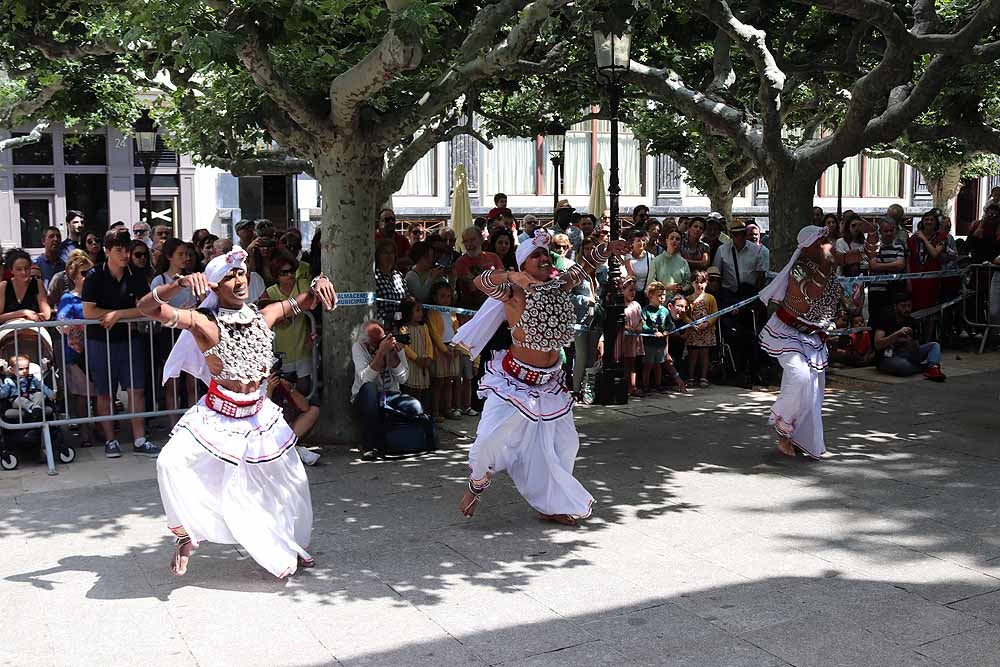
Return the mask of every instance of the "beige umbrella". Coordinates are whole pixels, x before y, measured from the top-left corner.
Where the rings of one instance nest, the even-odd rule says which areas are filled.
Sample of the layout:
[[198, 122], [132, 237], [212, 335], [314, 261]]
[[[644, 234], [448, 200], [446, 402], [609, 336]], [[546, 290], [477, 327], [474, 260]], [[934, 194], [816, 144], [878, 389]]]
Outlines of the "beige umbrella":
[[463, 232], [474, 224], [469, 196], [466, 169], [462, 163], [455, 166], [454, 177], [454, 186], [450, 226], [459, 242], [461, 242]]
[[603, 166], [598, 162], [594, 171], [590, 195], [588, 212], [600, 219], [604, 212], [608, 208], [607, 201], [607, 195], [605, 186]]

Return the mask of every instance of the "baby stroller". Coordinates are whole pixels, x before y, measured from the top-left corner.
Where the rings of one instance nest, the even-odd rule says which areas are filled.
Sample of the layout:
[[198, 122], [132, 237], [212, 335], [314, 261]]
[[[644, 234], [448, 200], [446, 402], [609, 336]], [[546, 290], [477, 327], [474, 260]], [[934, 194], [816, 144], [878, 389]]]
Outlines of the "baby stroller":
[[[40, 461], [45, 461], [42, 421], [56, 419], [57, 400], [46, 399], [41, 410], [24, 410], [14, 406], [14, 399], [0, 400], [0, 414], [6, 427], [0, 426], [0, 469], [11, 470], [16, 468], [21, 457], [32, 448], [38, 453]], [[29, 373], [50, 388], [59, 388], [52, 362], [53, 354], [51, 336], [46, 328], [34, 329], [0, 329], [0, 359], [4, 368], [15, 354], [27, 355], [30, 359]], [[60, 428], [49, 428], [54, 456], [63, 463], [70, 463], [76, 458], [75, 448], [65, 444]]]

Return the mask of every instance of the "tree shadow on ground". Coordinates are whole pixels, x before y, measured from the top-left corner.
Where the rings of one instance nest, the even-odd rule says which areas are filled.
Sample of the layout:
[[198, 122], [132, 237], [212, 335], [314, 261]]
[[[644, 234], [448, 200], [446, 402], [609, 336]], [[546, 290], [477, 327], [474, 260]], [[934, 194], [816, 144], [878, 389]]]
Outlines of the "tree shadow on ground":
[[[327, 450], [324, 465], [310, 471], [315, 520], [311, 549], [320, 566], [286, 582], [276, 581], [237, 548], [208, 545], [197, 551], [188, 576], [180, 580], [167, 573], [170, 539], [149, 542], [149, 523], [162, 523], [162, 510], [152, 481], [73, 492], [34, 494], [0, 507], [0, 538], [46, 540], [49, 554], [73, 548], [76, 554], [33, 569], [27, 559], [5, 580], [57, 591], [64, 578], [83, 574], [94, 579], [91, 597], [167, 597], [180, 586], [269, 591], [282, 596], [332, 605], [355, 599], [392, 599], [404, 590], [420, 596], [422, 605], [441, 603], [454, 590], [513, 593], [550, 574], [590, 568], [643, 567], [621, 549], [622, 538], [655, 539], [696, 553], [736, 534], [763, 539], [792, 554], [820, 552], [835, 564], [842, 555], [901, 545], [897, 558], [919, 561], [932, 553], [966, 565], [986, 566], [1000, 551], [986, 531], [995, 526], [990, 506], [972, 510], [960, 501], [990, 497], [1000, 486], [1000, 462], [975, 448], [986, 425], [971, 417], [985, 411], [991, 400], [983, 391], [950, 408], [936, 400], [938, 387], [925, 384], [880, 391], [831, 391], [826, 410], [829, 459], [815, 464], [772, 456], [773, 438], [764, 420], [774, 396], [758, 391], [703, 401], [703, 405], [641, 417], [623, 415], [583, 426], [576, 475], [597, 499], [594, 516], [576, 529], [540, 523], [505, 476], [498, 477], [472, 521], [460, 516], [457, 505], [467, 473], [465, 441], [425, 457], [362, 464], [346, 449]], [[137, 546], [119, 550], [137, 525]], [[127, 586], [118, 581], [123, 572], [133, 572]], [[973, 389], [971, 380], [948, 388]], [[946, 439], [941, 421], [954, 425]], [[775, 497], [785, 504], [775, 512]]]
[[[1000, 642], [1000, 613], [995, 596], [946, 607], [909, 591], [911, 583], [901, 578], [884, 581], [838, 576], [815, 578], [789, 576], [715, 586], [684, 588], [665, 594], [650, 586], [647, 594], [621, 606], [595, 596], [586, 610], [567, 614], [562, 605], [564, 599], [543, 588], [451, 599], [448, 605], [428, 605], [418, 593], [399, 591], [392, 606], [318, 608], [301, 621], [332, 656], [320, 664], [412, 667], [469, 664], [533, 667], [574, 664], [593, 666], [643, 665], [681, 667], [748, 667], [852, 665], [914, 667], [946, 664], [951, 666], [995, 664]], [[376, 629], [405, 626], [404, 634]], [[252, 644], [233, 651], [253, 651]]]

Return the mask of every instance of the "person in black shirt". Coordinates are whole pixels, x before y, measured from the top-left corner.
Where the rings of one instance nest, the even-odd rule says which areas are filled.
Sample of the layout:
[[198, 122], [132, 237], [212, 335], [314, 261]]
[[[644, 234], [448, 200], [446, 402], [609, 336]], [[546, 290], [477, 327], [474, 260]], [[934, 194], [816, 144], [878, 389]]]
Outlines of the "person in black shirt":
[[914, 336], [915, 326], [910, 316], [912, 309], [912, 302], [909, 292], [897, 292], [894, 296], [894, 306], [884, 310], [874, 327], [874, 343], [877, 367], [880, 372], [901, 377], [911, 376], [922, 371], [927, 379], [938, 382], [944, 382], [946, 377], [940, 369], [941, 353], [939, 342], [920, 343]]
[[[93, 268], [86, 276], [82, 294], [84, 317], [102, 322], [87, 327], [87, 351], [90, 374], [97, 390], [97, 411], [100, 416], [110, 415], [112, 397], [119, 386], [128, 391], [131, 412], [139, 412], [145, 404], [144, 392], [147, 345], [143, 336], [119, 320], [141, 317], [135, 303], [151, 290], [144, 278], [130, 269], [129, 262], [130, 237], [127, 231], [112, 229], [105, 235], [103, 244], [107, 258], [106, 262]], [[161, 449], [149, 442], [145, 436], [145, 427], [143, 418], [132, 418], [131, 422], [134, 438], [133, 453], [155, 457]], [[120, 445], [114, 437], [112, 421], [102, 421], [101, 425], [106, 439], [105, 454], [109, 459], [121, 457]]]

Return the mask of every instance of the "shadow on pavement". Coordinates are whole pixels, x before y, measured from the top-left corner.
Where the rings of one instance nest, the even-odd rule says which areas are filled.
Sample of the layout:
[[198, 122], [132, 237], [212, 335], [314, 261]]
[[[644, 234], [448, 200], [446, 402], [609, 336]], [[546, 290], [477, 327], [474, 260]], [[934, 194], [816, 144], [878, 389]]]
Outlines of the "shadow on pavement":
[[[27, 551], [5, 575], [6, 580], [56, 592], [65, 581], [91, 581], [87, 597], [106, 599], [154, 597], [165, 601], [178, 588], [189, 587], [241, 591], [273, 591], [276, 595], [332, 606], [351, 600], [394, 600], [402, 596], [420, 606], [442, 604], [457, 590], [495, 595], [519, 592], [550, 575], [595, 568], [594, 573], [646, 572], [646, 562], [629, 554], [629, 540], [667, 545], [709, 558], [739, 572], [738, 558], [742, 539], [764, 540], [793, 559], [808, 553], [835, 570], [860, 568], [852, 554], [884, 554], [889, 561], [923, 563], [929, 556], [967, 567], [996, 570], [991, 560], [1000, 555], [995, 496], [1000, 489], [1000, 464], [995, 447], [995, 391], [982, 391], [982, 377], [975, 376], [941, 387], [927, 383], [895, 387], [893, 393], [831, 390], [826, 414], [829, 458], [821, 463], [780, 459], [772, 455], [773, 438], [764, 420], [773, 396], [759, 392], [697, 404], [687, 411], [590, 423], [583, 428], [576, 474], [597, 500], [594, 517], [575, 529], [539, 523], [505, 476], [498, 477], [472, 521], [460, 517], [457, 507], [467, 473], [465, 445], [416, 459], [361, 464], [349, 450], [327, 450], [323, 466], [310, 470], [315, 518], [312, 546], [319, 567], [286, 582], [276, 581], [234, 546], [206, 545], [195, 554], [188, 577], [175, 579], [166, 571], [172, 543], [169, 537], [117, 552], [106, 540], [129, 543], [131, 531], [163, 523], [155, 482], [136, 482], [88, 490], [27, 495], [0, 505], [0, 539], [47, 540], [80, 553], [60, 558], [57, 566], [32, 569]], [[964, 593], [955, 590], [938, 601], [951, 603]]]

